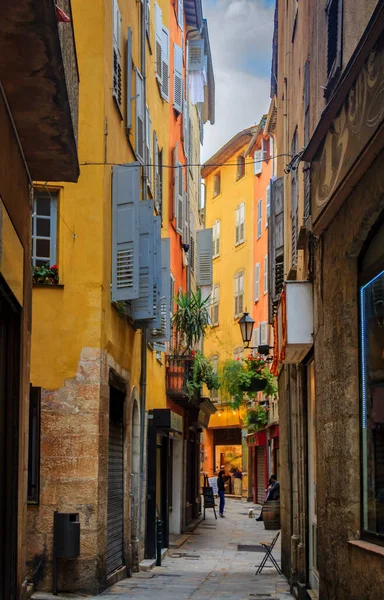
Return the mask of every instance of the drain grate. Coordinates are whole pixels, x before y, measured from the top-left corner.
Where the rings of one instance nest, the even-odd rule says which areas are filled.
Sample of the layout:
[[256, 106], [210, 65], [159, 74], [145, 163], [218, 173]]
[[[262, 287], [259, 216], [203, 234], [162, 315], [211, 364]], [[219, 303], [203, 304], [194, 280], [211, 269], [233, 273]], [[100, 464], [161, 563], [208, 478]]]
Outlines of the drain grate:
[[260, 545], [243, 545], [241, 544], [237, 546], [237, 551], [242, 552], [261, 552], [265, 551], [264, 547]]

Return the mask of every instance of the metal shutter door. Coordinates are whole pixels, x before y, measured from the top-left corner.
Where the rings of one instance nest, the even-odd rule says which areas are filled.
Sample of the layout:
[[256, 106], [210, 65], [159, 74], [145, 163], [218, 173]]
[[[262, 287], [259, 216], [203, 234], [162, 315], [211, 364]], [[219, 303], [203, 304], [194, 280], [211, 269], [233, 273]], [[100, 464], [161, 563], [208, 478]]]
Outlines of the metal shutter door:
[[256, 447], [257, 476], [257, 504], [264, 504], [265, 494], [265, 455], [264, 457], [265, 450], [264, 445], [260, 447]]
[[106, 559], [107, 569], [107, 576], [124, 564], [123, 553], [123, 425], [121, 421], [110, 420], [109, 429], [109, 450], [108, 473], [108, 494], [107, 537], [107, 555]]

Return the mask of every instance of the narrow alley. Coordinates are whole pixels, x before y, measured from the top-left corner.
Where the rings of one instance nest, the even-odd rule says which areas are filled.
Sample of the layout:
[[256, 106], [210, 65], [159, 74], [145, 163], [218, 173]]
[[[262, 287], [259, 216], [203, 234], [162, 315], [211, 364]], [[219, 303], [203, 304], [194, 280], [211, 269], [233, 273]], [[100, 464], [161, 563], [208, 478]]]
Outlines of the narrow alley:
[[[256, 567], [262, 560], [265, 554], [260, 543], [272, 541], [277, 532], [273, 531], [265, 531], [262, 523], [248, 517], [248, 511], [253, 508], [257, 517], [258, 511], [253, 504], [227, 498], [225, 519], [215, 520], [212, 510], [207, 510], [206, 517], [180, 548], [171, 548], [161, 567], [155, 567], [152, 571], [137, 573], [133, 577], [122, 581], [97, 598], [112, 600], [145, 600], [155, 598], [159, 600], [224, 600], [228, 598], [232, 600], [280, 600], [291, 597], [285, 577], [279, 576], [271, 562], [267, 562], [261, 575], [255, 576]], [[280, 564], [280, 546], [278, 541], [272, 554]]]

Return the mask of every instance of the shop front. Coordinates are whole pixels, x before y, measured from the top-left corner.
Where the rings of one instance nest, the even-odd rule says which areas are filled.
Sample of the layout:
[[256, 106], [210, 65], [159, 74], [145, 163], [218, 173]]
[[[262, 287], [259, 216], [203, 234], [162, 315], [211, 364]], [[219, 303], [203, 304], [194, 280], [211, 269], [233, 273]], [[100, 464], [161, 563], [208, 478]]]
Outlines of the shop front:
[[264, 430], [246, 435], [247, 444], [251, 449], [253, 469], [253, 483], [252, 487], [253, 491], [253, 502], [259, 504], [263, 504], [265, 499], [265, 491], [268, 486], [269, 472], [268, 455], [267, 432]]

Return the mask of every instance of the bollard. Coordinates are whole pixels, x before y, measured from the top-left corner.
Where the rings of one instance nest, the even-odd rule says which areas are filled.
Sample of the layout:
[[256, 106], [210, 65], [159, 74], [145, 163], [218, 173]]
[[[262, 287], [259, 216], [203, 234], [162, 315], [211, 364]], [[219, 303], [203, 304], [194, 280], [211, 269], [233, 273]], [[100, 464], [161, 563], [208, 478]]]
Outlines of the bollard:
[[162, 542], [162, 521], [159, 519], [157, 519], [157, 553], [156, 566], [161, 566], [161, 562]]

